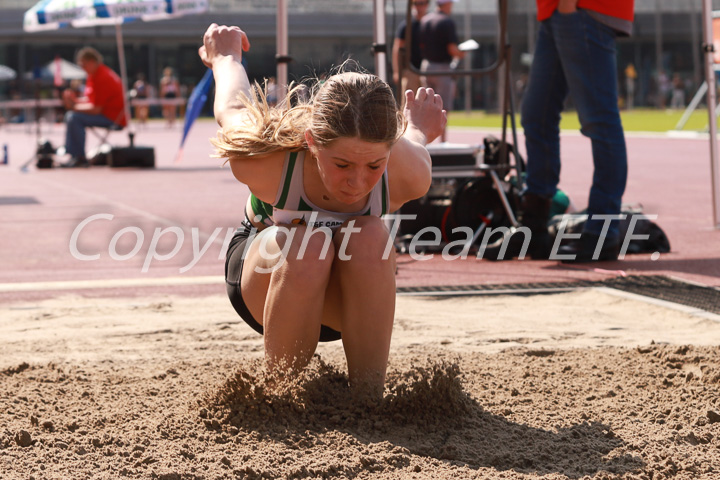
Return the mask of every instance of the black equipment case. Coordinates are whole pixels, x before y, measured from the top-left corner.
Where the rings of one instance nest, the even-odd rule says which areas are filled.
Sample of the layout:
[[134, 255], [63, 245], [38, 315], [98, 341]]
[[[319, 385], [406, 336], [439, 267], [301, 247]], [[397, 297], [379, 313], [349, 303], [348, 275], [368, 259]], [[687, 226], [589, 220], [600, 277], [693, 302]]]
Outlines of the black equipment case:
[[427, 194], [419, 199], [406, 203], [398, 213], [405, 215], [415, 215], [412, 219], [403, 220], [398, 231], [397, 245], [403, 252], [415, 234], [426, 227], [437, 227], [442, 236], [442, 243], [435, 249], [441, 249], [445, 243], [456, 240], [453, 228], [464, 226], [469, 227], [476, 232], [481, 228], [514, 224], [514, 217], [511, 212], [515, 205], [512, 183], [500, 179], [508, 173], [508, 156], [512, 150], [512, 145], [507, 143], [509, 151], [501, 152], [500, 141], [492, 136], [487, 136], [482, 145], [454, 144], [447, 143], [427, 145], [432, 161], [432, 183]]
[[130, 167], [155, 168], [155, 155], [153, 147], [131, 146], [128, 147], [113, 147], [107, 155], [107, 164], [111, 167]]

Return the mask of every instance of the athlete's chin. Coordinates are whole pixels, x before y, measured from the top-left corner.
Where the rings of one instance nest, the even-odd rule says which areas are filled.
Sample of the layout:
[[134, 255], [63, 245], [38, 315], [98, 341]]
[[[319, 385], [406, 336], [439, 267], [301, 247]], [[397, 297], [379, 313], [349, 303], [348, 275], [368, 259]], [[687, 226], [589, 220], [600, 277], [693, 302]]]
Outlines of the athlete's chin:
[[340, 202], [347, 204], [352, 204], [357, 202], [363, 198], [367, 194], [360, 193], [356, 193], [340, 192], [337, 198]]

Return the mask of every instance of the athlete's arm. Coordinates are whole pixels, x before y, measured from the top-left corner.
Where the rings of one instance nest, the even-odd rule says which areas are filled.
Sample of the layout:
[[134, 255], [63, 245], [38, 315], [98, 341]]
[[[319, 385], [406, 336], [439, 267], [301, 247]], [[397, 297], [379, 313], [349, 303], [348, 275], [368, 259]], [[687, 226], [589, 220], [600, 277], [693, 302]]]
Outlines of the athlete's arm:
[[204, 64], [213, 70], [216, 86], [214, 106], [215, 118], [220, 126], [228, 126], [245, 120], [242, 103], [238, 99], [238, 93], [250, 94], [250, 82], [242, 62], [242, 52], [250, 49], [250, 44], [246, 34], [238, 27], [219, 26], [215, 24], [211, 24], [205, 33], [203, 39], [203, 45], [199, 50], [199, 54]]
[[403, 135], [393, 147], [390, 156], [388, 171], [390, 186], [390, 211], [398, 210], [405, 202], [422, 197], [428, 191], [432, 178], [432, 165], [430, 156], [425, 146], [440, 136], [447, 122], [447, 113], [442, 107], [442, 98], [431, 89], [421, 88], [417, 92], [407, 91], [404, 114], [407, 120], [407, 127]]
[[[251, 85], [242, 62], [242, 54], [251, 47], [246, 34], [237, 26], [220, 26], [211, 23], [203, 38], [203, 45], [199, 50], [199, 54], [204, 64], [212, 69], [216, 85], [214, 106], [215, 118], [219, 125], [226, 128], [248, 121], [243, 103], [237, 99], [241, 92], [249, 96]], [[234, 157], [229, 158], [229, 163], [235, 178], [246, 185], [259, 198], [265, 201], [274, 201], [284, 160], [284, 152], [277, 152], [268, 155], [256, 156]]]

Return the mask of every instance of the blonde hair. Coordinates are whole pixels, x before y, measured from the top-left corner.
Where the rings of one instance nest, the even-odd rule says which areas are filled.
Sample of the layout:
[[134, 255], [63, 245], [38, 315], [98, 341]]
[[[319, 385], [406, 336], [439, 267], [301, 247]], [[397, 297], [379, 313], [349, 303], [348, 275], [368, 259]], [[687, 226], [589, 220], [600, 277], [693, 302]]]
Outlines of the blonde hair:
[[[371, 74], [354, 72], [342, 72], [331, 76], [323, 82], [317, 82], [309, 98], [305, 98], [305, 86], [301, 84], [292, 85], [285, 100], [275, 108], [269, 105], [267, 99], [267, 79], [263, 87], [256, 82], [251, 89], [249, 96], [241, 94], [240, 99], [247, 112], [250, 121], [242, 125], [231, 125], [219, 131], [216, 138], [210, 140], [216, 148], [216, 155], [221, 158], [260, 155], [281, 151], [295, 151], [306, 149], [305, 131], [309, 128], [311, 136], [318, 146], [325, 146], [340, 138], [357, 138], [368, 142], [394, 144], [404, 131], [405, 118], [398, 110], [392, 90], [388, 84]], [[289, 99], [295, 100], [295, 105], [291, 105]]]

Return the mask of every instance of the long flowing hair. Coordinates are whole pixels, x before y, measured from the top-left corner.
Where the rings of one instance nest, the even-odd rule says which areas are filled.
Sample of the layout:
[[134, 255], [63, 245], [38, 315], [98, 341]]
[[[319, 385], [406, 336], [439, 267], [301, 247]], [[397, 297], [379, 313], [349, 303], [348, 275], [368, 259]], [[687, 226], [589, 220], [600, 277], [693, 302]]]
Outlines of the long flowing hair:
[[339, 138], [357, 138], [368, 142], [394, 144], [404, 131], [406, 124], [405, 118], [398, 110], [392, 90], [389, 85], [374, 75], [362, 72], [344, 71], [348, 64], [348, 60], [339, 67], [340, 71], [324, 80], [316, 80], [313, 87], [309, 89], [303, 84], [292, 84], [285, 99], [276, 106], [271, 106], [267, 99], [267, 80], [262, 86], [256, 82], [252, 85], [249, 95], [240, 94], [239, 99], [246, 110], [247, 120], [240, 125], [230, 125], [218, 131], [217, 137], [210, 140], [216, 148], [216, 156], [222, 158], [242, 157], [263, 155], [279, 151], [298, 151], [308, 148], [304, 132], [309, 128], [316, 145], [325, 146]]

